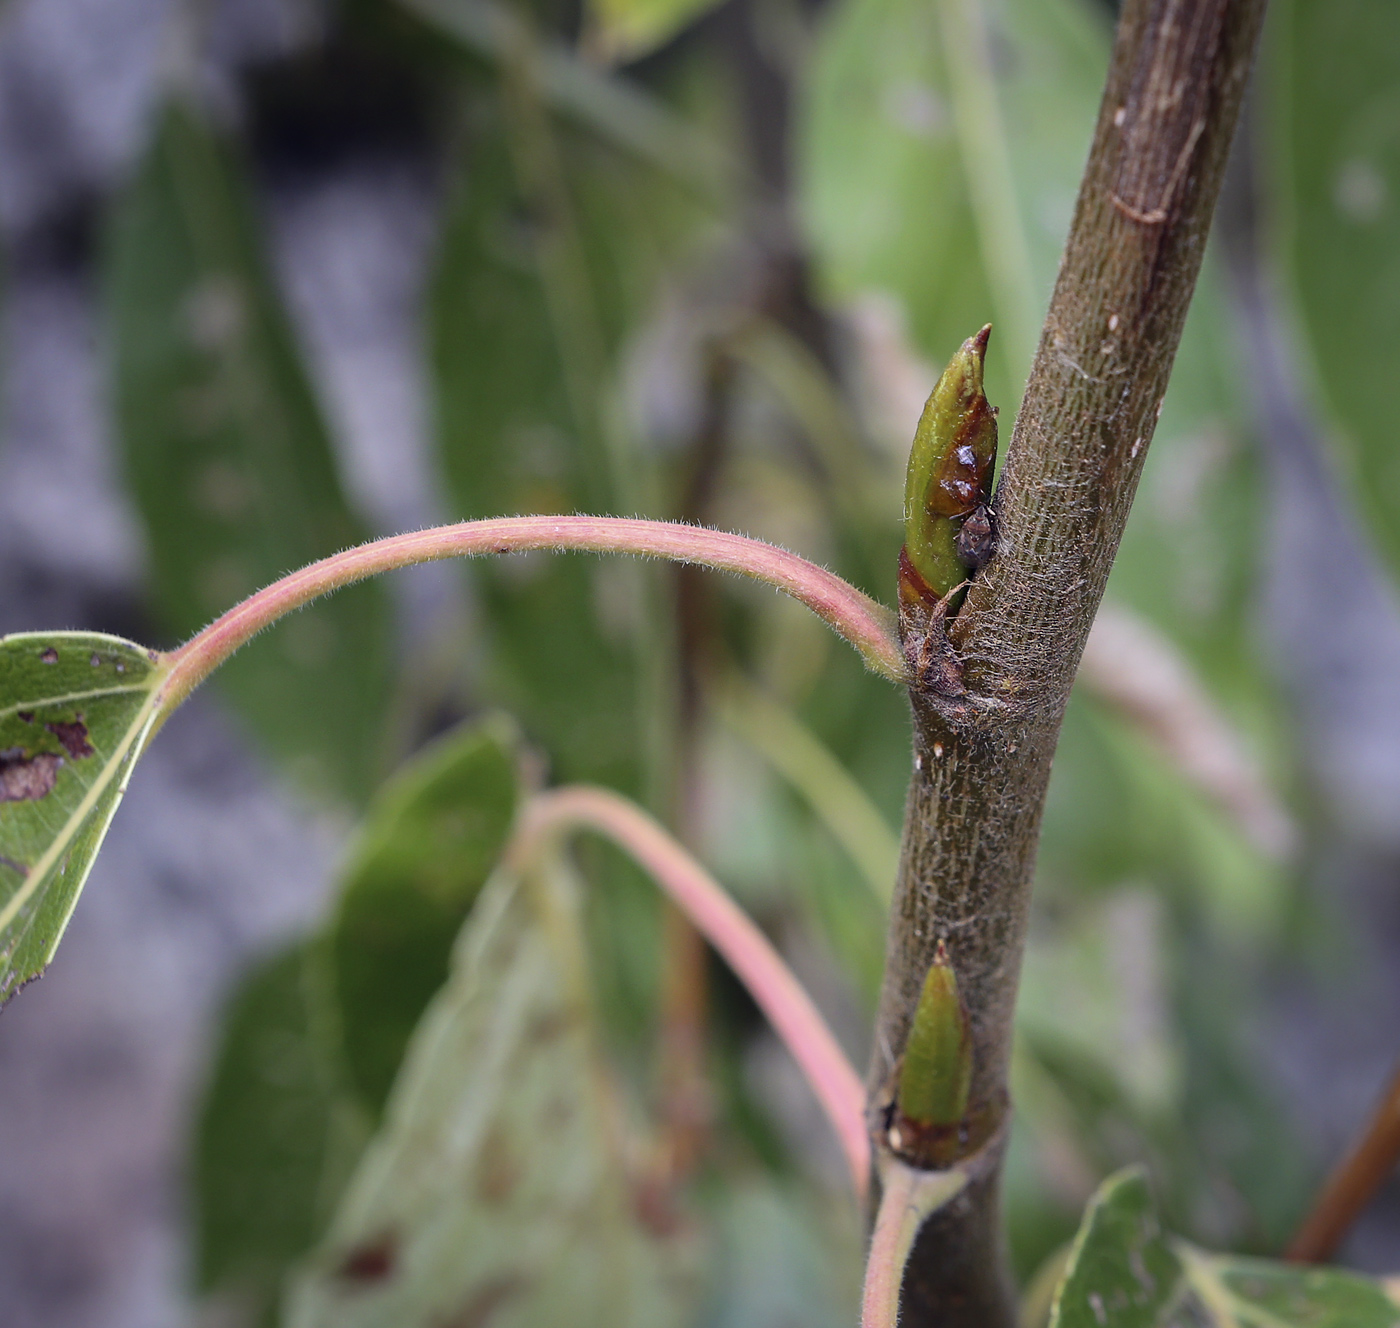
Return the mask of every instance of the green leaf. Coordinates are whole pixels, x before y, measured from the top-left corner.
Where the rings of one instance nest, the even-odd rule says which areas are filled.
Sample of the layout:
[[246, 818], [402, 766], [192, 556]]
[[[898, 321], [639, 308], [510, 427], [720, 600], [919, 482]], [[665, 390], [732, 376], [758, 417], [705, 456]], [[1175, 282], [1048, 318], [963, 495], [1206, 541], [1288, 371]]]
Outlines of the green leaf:
[[800, 1325], [804, 1328], [847, 1328], [859, 1319], [859, 1293], [863, 1238], [858, 1216], [850, 1202], [816, 1187], [754, 1174], [735, 1174], [731, 1168], [715, 1209], [715, 1249], [705, 1310], [699, 1322], [706, 1328], [754, 1328], [759, 1325]]
[[1282, 192], [1283, 212], [1293, 221], [1286, 237], [1302, 318], [1323, 399], [1339, 429], [1352, 472], [1353, 488], [1368, 519], [1371, 533], [1394, 571], [1400, 572], [1400, 454], [1393, 444], [1398, 422], [1392, 370], [1400, 355], [1400, 71], [1394, 55], [1400, 47], [1400, 7], [1368, 0], [1296, 0], [1283, 7], [1279, 46], [1286, 100], [1281, 169], [1273, 173]]
[[[730, 188], [741, 171], [739, 157], [673, 112], [665, 103], [634, 82], [612, 76], [578, 51], [576, 42], [543, 40], [526, 26], [516, 6], [494, 0], [401, 0], [402, 5], [454, 44], [502, 69], [519, 68], [524, 54], [533, 57], [529, 76], [550, 109], [634, 157], [668, 174], [695, 196], [712, 203]], [[556, 26], [573, 27], [572, 11], [555, 14]]]
[[1160, 1226], [1145, 1175], [1140, 1169], [1131, 1168], [1110, 1177], [1093, 1197], [1085, 1215], [1052, 1309], [1050, 1328], [1147, 1328], [1174, 1323], [1184, 1274], [1180, 1261]]
[[156, 696], [167, 671], [157, 655], [131, 642], [95, 633], [55, 632], [0, 636], [0, 1002], [41, 974], [55, 951], [134, 766], [157, 718]]
[[1213, 1322], [1223, 1328], [1388, 1328], [1400, 1323], [1400, 1308], [1377, 1282], [1343, 1270], [1284, 1264], [1263, 1260], [1210, 1255], [1184, 1246], [1181, 1251], [1192, 1287]]
[[320, 1236], [369, 1131], [349, 1092], [337, 1080], [334, 1045], [324, 1019], [324, 946], [318, 942], [301, 942], [264, 961], [244, 981], [227, 1010], [195, 1136], [193, 1164], [197, 1288], [240, 1304], [250, 1322], [275, 1323], [284, 1273]]
[[362, 1160], [326, 1240], [305, 1270], [288, 1302], [288, 1322], [298, 1328], [403, 1328], [487, 1320], [515, 1326], [569, 1324], [578, 1328], [661, 1328], [686, 1322], [692, 1281], [686, 1243], [650, 1229], [627, 1174], [615, 1099], [597, 1058], [574, 889], [561, 872], [548, 869], [521, 881], [499, 873], [480, 899], [455, 949], [452, 976], [424, 1015], [387, 1108], [386, 1123]]
[[631, 61], [645, 55], [668, 42], [686, 27], [717, 6], [720, 0], [592, 0], [590, 11], [600, 48], [609, 58], [619, 61]]
[[[847, 0], [824, 14], [798, 116], [798, 153], [801, 211], [822, 286], [830, 299], [842, 304], [870, 289], [898, 295], [908, 316], [915, 344], [935, 363], [944, 363], [971, 330], [988, 321], [992, 303], [979, 255], [942, 68], [937, 20], [932, 6], [919, 0]], [[987, 392], [994, 403], [1010, 408], [1010, 380], [995, 367], [989, 366]]]
[[519, 793], [515, 728], [509, 721], [500, 716], [466, 727], [444, 738], [397, 773], [375, 799], [348, 867], [329, 937], [346, 1068], [365, 1105], [377, 1116], [389, 1091], [415, 1024], [447, 975], [452, 942], [500, 854], [512, 824]]
[[[130, 483], [146, 527], [157, 609], [171, 634], [187, 636], [252, 592], [293, 569], [366, 538], [341, 493], [326, 428], [269, 274], [250, 200], [235, 157], [186, 103], [175, 100], [161, 111], [153, 143], [113, 217], [107, 260], [107, 297], [118, 421], [126, 449]], [[364, 582], [291, 617], [232, 658], [222, 669], [221, 683], [265, 743], [311, 782], [362, 799], [377, 776], [388, 685], [388, 619], [382, 587]]]
[[[596, 402], [581, 401], [569, 391], [570, 363], [545, 277], [543, 249], [557, 242], [548, 222], [524, 205], [499, 123], [491, 125], [477, 138], [468, 175], [447, 222], [436, 276], [432, 283], [431, 332], [442, 459], [458, 514], [466, 518], [525, 512], [561, 512], [610, 506], [611, 478], [599, 446]], [[485, 608], [489, 693], [547, 747], [563, 780], [589, 779], [627, 790], [637, 789], [639, 744], [634, 637], [640, 605], [639, 568], [611, 561], [527, 555], [500, 565], [471, 568]], [[621, 316], [608, 317], [610, 346]]]
[[1161, 1229], [1144, 1172], [1132, 1167], [1105, 1180], [1088, 1207], [1052, 1308], [1050, 1328], [1393, 1328], [1400, 1323], [1400, 1309], [1378, 1283], [1346, 1271], [1208, 1254], [1166, 1235]]
[[449, 734], [399, 771], [373, 803], [345, 872], [338, 905], [324, 935], [274, 956], [248, 978], [230, 1005], [196, 1136], [194, 1160], [199, 1287], [240, 1302], [252, 1315], [275, 1316], [284, 1272], [321, 1237], [391, 1084], [414, 1026], [447, 974], [451, 944], [501, 850], [514, 815], [518, 793], [515, 729], [505, 718], [492, 718]]
[[937, 5], [910, 0], [846, 0], [825, 15], [798, 119], [799, 205], [828, 297], [843, 303], [869, 290], [887, 291], [900, 299], [916, 346], [935, 364], [943, 364], [970, 330], [991, 320], [997, 324], [987, 370], [987, 395], [1011, 419], [1019, 401], [1032, 347], [1016, 345], [1009, 322], [1035, 327], [1046, 305], [1066, 234], [1107, 65], [1108, 33], [1080, 0], [1021, 0], [982, 9], [998, 56], [993, 66], [1017, 197], [1005, 200], [1024, 239], [1035, 287], [1022, 293], [1027, 308], [1007, 311], [994, 305], [986, 246], [999, 242], [975, 226], [947, 62], [968, 57], [945, 49]]

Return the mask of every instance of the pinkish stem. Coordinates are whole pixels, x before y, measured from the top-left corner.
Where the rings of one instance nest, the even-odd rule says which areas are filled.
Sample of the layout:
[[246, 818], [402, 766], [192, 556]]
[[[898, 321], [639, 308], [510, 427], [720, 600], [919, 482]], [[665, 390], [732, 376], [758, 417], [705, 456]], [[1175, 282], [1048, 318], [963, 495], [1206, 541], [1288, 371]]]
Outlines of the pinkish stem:
[[862, 654], [868, 668], [894, 681], [904, 681], [906, 668], [892, 612], [831, 572], [776, 546], [732, 533], [676, 523], [629, 518], [572, 515], [506, 517], [456, 524], [385, 538], [338, 553], [288, 575], [234, 607], [167, 658], [171, 673], [161, 695], [161, 710], [168, 714], [223, 661], [260, 631], [288, 613], [331, 591], [383, 572], [445, 558], [542, 550], [626, 553], [701, 565], [766, 582], [807, 605]]
[[656, 821], [630, 801], [604, 788], [571, 786], [537, 796], [524, 809], [511, 852], [519, 859], [536, 853], [542, 841], [571, 829], [588, 829], [608, 837], [630, 854], [680, 907], [740, 979], [797, 1062], [832, 1123], [848, 1163], [858, 1196], [863, 1198], [868, 1182], [870, 1147], [864, 1119], [864, 1090], [860, 1079], [802, 986], [765, 936], [709, 874]]
[[862, 1298], [861, 1328], [896, 1328], [904, 1269], [916, 1237], [925, 1219], [957, 1195], [968, 1181], [963, 1171], [924, 1171], [912, 1168], [893, 1157], [886, 1157], [881, 1167], [881, 1198], [869, 1246]]

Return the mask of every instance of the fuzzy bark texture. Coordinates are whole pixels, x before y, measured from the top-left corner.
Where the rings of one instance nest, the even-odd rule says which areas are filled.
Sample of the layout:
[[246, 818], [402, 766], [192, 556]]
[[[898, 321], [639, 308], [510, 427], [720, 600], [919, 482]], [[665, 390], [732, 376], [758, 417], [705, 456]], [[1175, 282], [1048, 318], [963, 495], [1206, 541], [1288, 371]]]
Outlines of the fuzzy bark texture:
[[[1062, 265], [995, 501], [1000, 531], [997, 555], [975, 580], [943, 643], [910, 652], [944, 661], [911, 690], [914, 762], [868, 1091], [875, 1149], [889, 1147], [884, 1127], [894, 1071], [925, 976], [940, 940], [946, 942], [972, 1021], [974, 1060], [969, 1149], [992, 1133], [1004, 1108], [1014, 1009], [1043, 803], [1065, 704], [1128, 514], [1158, 415], [1199, 268], [1265, 7], [1265, 0], [1125, 0], [1106, 89]], [[924, 1226], [906, 1272], [901, 1321], [905, 1328], [1010, 1328], [1016, 1312], [996, 1229], [997, 1158], [986, 1181]]]

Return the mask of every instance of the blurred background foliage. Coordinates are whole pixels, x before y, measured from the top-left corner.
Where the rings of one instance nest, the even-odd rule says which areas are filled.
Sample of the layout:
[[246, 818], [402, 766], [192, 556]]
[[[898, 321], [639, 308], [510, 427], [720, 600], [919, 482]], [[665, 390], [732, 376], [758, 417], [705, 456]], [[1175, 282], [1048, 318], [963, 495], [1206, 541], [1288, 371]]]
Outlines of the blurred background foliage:
[[[982, 322], [995, 324], [987, 380], [1006, 444], [1055, 274], [1106, 70], [1114, 11], [1106, 0], [360, 0], [290, 6], [277, 52], [215, 66], [226, 1], [169, 6], [144, 146], [101, 211], [100, 289], [109, 402], [147, 552], [149, 617], [168, 646], [262, 583], [383, 527], [337, 420], [267, 214], [267, 198], [357, 150], [411, 162], [430, 179], [432, 244], [417, 306], [432, 513], [442, 519], [581, 510], [705, 522], [781, 542], [890, 600], [908, 439], [937, 367]], [[1016, 1273], [1025, 1280], [1069, 1236], [1096, 1181], [1130, 1159], [1149, 1163], [1171, 1225], [1208, 1245], [1274, 1253], [1297, 1221], [1327, 1159], [1270, 1048], [1272, 1027], [1301, 973], [1346, 990], [1346, 895], [1323, 887], [1358, 864], [1393, 887], [1400, 774], [1364, 763], [1395, 715], [1346, 708], [1384, 662], [1400, 555], [1395, 362], [1400, 353], [1400, 19], [1386, 0], [1275, 0], [1243, 140], [1134, 510], [1055, 760], [1023, 995], [1006, 1206]], [[448, 950], [490, 872], [522, 789], [583, 779], [625, 791], [664, 818], [780, 942], [859, 1062], [866, 1055], [908, 760], [906, 705], [806, 614], [762, 591], [669, 567], [530, 555], [459, 568], [426, 617], [403, 579], [355, 588], [298, 615], [238, 655], [216, 686], [298, 797], [362, 821], [323, 925], [245, 976], [213, 1037], [189, 1169], [194, 1282], [240, 1322], [277, 1323], [291, 1271], [321, 1242], [380, 1116], [412, 1026], [448, 972]], [[861, 1244], [825, 1127], [751, 1004], [616, 853], [585, 843], [576, 855], [601, 1068], [627, 1103], [634, 1184], [685, 1228], [673, 1312], [713, 1326], [853, 1323]], [[1366, 611], [1330, 612], [1337, 582], [1372, 577]], [[1283, 354], [1290, 397], [1271, 391], [1272, 352]], [[385, 452], [378, 474], [419, 463]]]

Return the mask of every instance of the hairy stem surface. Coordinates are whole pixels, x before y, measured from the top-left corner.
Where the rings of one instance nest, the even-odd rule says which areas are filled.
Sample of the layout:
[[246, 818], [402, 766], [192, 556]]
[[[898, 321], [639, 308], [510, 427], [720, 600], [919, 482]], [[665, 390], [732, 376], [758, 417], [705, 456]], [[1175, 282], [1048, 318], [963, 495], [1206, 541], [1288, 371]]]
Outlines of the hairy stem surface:
[[239, 647], [283, 616], [328, 593], [380, 573], [444, 558], [509, 554], [534, 550], [622, 553], [701, 565], [764, 582], [806, 604], [861, 653], [869, 669], [893, 680], [903, 680], [906, 668], [890, 611], [831, 572], [776, 546], [736, 534], [677, 523], [629, 518], [571, 515], [503, 517], [428, 529], [379, 540], [340, 552], [291, 574], [240, 603], [166, 658], [171, 672], [161, 695], [162, 714], [167, 714]]
[[[966, 689], [913, 685], [914, 761], [870, 1078], [870, 1118], [877, 1151], [889, 1150], [881, 1118], [923, 980], [940, 940], [945, 941], [972, 1019], [974, 1062], [969, 1119], [995, 1120], [1005, 1107], [1013, 1015], [1043, 802], [1065, 703], [1119, 542], [1160, 408], [1200, 263], [1266, 0], [1127, 0], [1120, 19], [1109, 77], [1068, 243], [994, 505], [1001, 525], [997, 555], [978, 577], [948, 631]], [[1015, 1323], [1008, 1277], [986, 1265], [996, 1259], [994, 1174], [920, 1232], [904, 1282], [902, 1324], [997, 1328]]]

